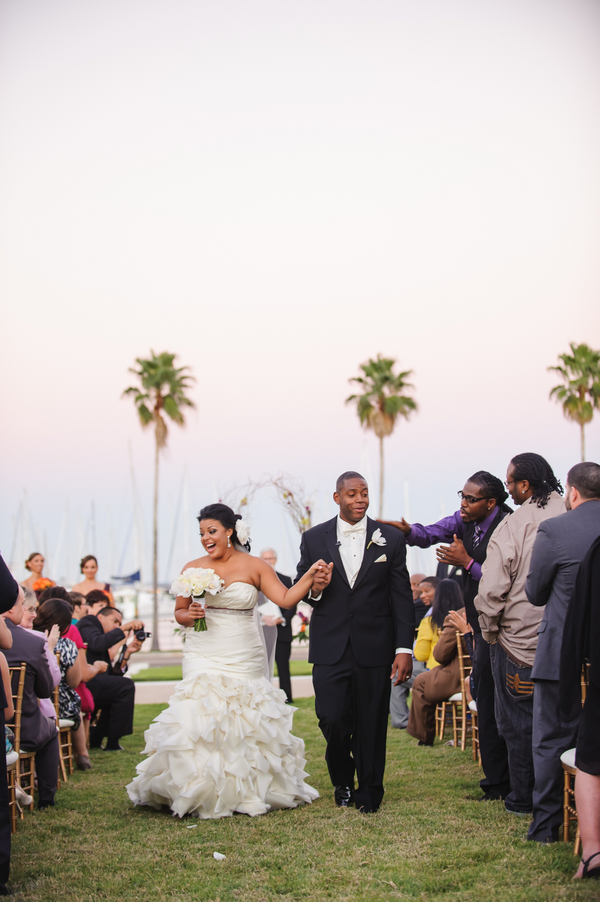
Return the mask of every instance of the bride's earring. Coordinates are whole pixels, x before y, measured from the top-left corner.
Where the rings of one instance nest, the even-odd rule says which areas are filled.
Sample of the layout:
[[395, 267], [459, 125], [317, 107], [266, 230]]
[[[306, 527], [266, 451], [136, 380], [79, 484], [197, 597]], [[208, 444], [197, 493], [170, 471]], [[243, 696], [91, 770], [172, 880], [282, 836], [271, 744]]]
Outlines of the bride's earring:
[[230, 548], [231, 546], [230, 539], [228, 535], [227, 543], [227, 547]]

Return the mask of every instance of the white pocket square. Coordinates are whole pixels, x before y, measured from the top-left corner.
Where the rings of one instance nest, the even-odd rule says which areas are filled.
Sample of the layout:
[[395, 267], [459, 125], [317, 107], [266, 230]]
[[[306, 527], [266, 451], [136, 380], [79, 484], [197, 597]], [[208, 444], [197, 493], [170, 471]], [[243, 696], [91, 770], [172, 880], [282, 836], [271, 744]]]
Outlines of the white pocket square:
[[382, 554], [378, 559], [373, 562], [376, 563], [385, 562], [387, 561], [387, 557], [386, 554]]

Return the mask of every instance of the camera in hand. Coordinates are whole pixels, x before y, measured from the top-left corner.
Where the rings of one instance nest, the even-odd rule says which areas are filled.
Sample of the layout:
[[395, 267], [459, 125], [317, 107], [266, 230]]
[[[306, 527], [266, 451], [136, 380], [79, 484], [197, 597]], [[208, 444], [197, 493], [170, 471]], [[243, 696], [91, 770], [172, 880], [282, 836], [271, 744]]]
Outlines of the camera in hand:
[[141, 643], [152, 636], [151, 632], [145, 631], [144, 629], [134, 630], [134, 635]]

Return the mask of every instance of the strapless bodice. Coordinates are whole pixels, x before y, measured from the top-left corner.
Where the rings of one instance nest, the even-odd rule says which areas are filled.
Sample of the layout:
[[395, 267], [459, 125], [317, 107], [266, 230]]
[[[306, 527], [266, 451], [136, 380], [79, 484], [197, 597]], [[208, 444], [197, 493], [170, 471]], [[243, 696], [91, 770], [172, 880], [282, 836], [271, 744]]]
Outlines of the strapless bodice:
[[253, 586], [244, 582], [237, 581], [232, 583], [216, 595], [206, 595], [204, 600], [209, 608], [224, 608], [242, 610], [251, 610], [256, 606], [258, 597], [258, 590]]

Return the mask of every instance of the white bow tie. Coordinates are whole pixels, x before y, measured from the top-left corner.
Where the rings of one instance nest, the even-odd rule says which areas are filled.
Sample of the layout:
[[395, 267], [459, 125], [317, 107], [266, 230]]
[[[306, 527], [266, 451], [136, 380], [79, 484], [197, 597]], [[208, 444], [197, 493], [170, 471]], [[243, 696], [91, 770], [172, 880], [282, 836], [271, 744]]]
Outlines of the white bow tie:
[[361, 521], [360, 523], [353, 526], [349, 524], [342, 523], [342, 535], [345, 537], [355, 534], [360, 534], [366, 532], [366, 524]]

